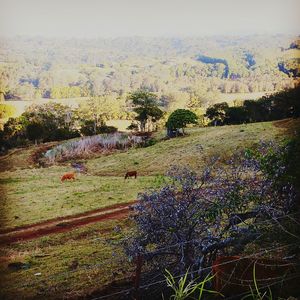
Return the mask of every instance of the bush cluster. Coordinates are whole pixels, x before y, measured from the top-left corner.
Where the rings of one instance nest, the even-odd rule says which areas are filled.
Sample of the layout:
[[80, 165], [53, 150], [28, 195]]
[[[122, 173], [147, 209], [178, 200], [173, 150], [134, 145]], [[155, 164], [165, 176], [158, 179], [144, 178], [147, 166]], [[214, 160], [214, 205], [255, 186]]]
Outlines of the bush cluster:
[[237, 106], [229, 107], [228, 103], [225, 102], [216, 104], [207, 108], [205, 116], [211, 120], [211, 125], [215, 125], [238, 124], [255, 122], [270, 121], [294, 117], [293, 118], [300, 117], [300, 104], [299, 100], [300, 96], [300, 86], [293, 89], [282, 91], [275, 94], [263, 97], [257, 101], [253, 100], [245, 100], [242, 106]]
[[[290, 155], [290, 145], [279, 146], [273, 143], [261, 143], [255, 150], [239, 152], [230, 157], [225, 164], [216, 158], [212, 159], [203, 171], [198, 173], [189, 169], [172, 168], [168, 174], [165, 185], [159, 190], [147, 192], [140, 195], [139, 203], [135, 205], [133, 218], [136, 224], [136, 232], [127, 240], [125, 249], [130, 256], [142, 255], [147, 262], [156, 270], [162, 271], [166, 268], [172, 268], [175, 273], [182, 273], [187, 270], [196, 271], [209, 266], [218, 254], [227, 253], [231, 255], [241, 254], [247, 244], [257, 241], [266, 242], [263, 237], [261, 224], [273, 225], [279, 223], [278, 219], [295, 210], [296, 193], [290, 171], [286, 166], [287, 159]], [[286, 232], [282, 230], [282, 236], [287, 236]], [[281, 235], [278, 231], [276, 239]]]
[[135, 136], [123, 133], [111, 133], [107, 134], [103, 134], [85, 137], [82, 138], [64, 142], [47, 151], [44, 156], [48, 164], [49, 163], [53, 163], [58, 161], [62, 161], [70, 159], [87, 157], [92, 154], [98, 152], [103, 152], [112, 151], [116, 149], [126, 149], [130, 147], [138, 145], [142, 142], [142, 138]]

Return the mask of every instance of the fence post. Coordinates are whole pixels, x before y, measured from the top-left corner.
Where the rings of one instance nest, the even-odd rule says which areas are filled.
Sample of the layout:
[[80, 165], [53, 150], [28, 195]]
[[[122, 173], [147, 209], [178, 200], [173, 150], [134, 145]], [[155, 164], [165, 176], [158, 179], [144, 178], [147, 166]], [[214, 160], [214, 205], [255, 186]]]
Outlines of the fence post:
[[140, 290], [140, 285], [141, 273], [143, 262], [143, 256], [139, 254], [138, 254], [135, 260], [136, 264], [136, 268], [134, 280], [134, 286], [135, 296], [135, 300], [139, 300], [141, 299]]

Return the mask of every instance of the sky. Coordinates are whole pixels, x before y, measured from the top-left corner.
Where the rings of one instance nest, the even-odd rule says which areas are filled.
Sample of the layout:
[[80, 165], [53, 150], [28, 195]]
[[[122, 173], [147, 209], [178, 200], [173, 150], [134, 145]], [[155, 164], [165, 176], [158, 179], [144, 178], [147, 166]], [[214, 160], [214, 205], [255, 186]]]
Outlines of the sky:
[[235, 35], [288, 33], [300, 34], [300, 0], [0, 0], [0, 36], [12, 36], [19, 35], [53, 37], [78, 37], [83, 38], [133, 36], [192, 36], [215, 35]]

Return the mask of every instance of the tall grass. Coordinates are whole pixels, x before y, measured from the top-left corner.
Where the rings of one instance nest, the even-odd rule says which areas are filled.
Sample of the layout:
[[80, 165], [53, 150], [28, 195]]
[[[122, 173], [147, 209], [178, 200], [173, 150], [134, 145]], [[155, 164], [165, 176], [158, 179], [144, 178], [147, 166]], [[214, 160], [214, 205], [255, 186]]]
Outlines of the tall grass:
[[111, 134], [103, 134], [87, 137], [83, 137], [79, 139], [68, 141], [56, 146], [45, 153], [44, 157], [49, 163], [53, 163], [57, 161], [62, 161], [75, 158], [82, 158], [87, 157], [94, 153], [106, 153], [116, 149], [126, 149], [130, 147], [136, 146], [142, 142], [142, 138], [140, 137], [124, 133], [115, 133]]
[[[221, 298], [223, 295], [213, 290], [206, 289], [205, 286], [208, 283], [213, 279], [214, 275], [208, 274], [204, 279], [199, 281], [198, 283], [196, 279], [189, 281], [188, 280], [189, 269], [179, 280], [176, 284], [175, 277], [167, 270], [165, 270], [167, 274], [165, 277], [167, 282], [167, 286], [173, 290], [173, 293], [170, 298], [175, 300], [196, 299], [200, 300], [203, 299], [203, 293], [211, 293], [219, 295]], [[199, 296], [196, 298], [196, 294]]]

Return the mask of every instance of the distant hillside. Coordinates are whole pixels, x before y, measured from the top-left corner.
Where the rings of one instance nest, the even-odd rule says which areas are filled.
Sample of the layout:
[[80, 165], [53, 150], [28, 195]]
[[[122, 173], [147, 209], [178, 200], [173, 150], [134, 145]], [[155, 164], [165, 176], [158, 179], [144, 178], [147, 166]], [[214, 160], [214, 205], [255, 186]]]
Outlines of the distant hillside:
[[299, 79], [299, 49], [296, 44], [297, 36], [278, 35], [274, 36], [257, 35], [259, 36], [235, 37], [220, 36], [216, 37], [174, 38], [145, 38], [141, 37], [106, 39], [51, 39], [18, 37], [14, 39], [0, 38], [0, 79], [1, 83], [0, 96], [7, 99], [11, 98], [28, 99], [51, 98], [56, 99], [86, 97], [107, 94], [113, 94], [116, 100], [134, 90], [142, 88], [155, 93], [165, 102], [180, 101], [185, 104], [192, 100], [195, 106], [201, 106], [217, 101], [221, 93], [231, 94], [244, 93], [270, 92], [293, 87]]

